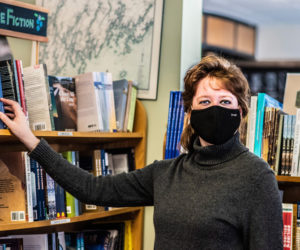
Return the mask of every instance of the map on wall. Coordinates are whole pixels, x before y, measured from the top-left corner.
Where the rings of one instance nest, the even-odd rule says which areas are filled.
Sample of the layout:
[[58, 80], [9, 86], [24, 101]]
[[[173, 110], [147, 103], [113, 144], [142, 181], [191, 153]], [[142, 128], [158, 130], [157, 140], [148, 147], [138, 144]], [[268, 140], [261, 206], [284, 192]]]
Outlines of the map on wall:
[[156, 99], [157, 76], [159, 60], [159, 55], [162, 9], [162, 0], [95, 0], [91, 1], [73, 0], [37, 0], [36, 5], [44, 7], [50, 11], [48, 18], [48, 32], [49, 43], [40, 43], [39, 57], [40, 63], [46, 63], [48, 74], [60, 76], [74, 76], [82, 73], [94, 71], [108, 71], [112, 73], [114, 80], [125, 79], [137, 81], [139, 91], [137, 96], [141, 98], [152, 99]]

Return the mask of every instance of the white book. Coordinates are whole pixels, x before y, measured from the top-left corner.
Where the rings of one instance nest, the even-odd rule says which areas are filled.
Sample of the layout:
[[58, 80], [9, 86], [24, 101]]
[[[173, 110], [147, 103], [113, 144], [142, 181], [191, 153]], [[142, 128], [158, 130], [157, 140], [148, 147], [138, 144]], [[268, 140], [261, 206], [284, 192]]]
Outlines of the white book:
[[31, 176], [31, 172], [30, 159], [27, 153], [28, 152], [23, 152], [24, 159], [25, 165], [25, 172], [26, 190], [26, 196], [27, 210], [28, 222], [32, 222], [34, 221], [33, 216], [33, 212], [32, 193], [32, 184], [31, 180], [32, 180]]
[[44, 64], [37, 65], [23, 68], [24, 80], [24, 84], [25, 98], [28, 112], [30, 129], [34, 130], [46, 130], [50, 131], [52, 130], [49, 101], [50, 101], [49, 95], [46, 69]]
[[90, 72], [88, 73], [82, 74], [75, 77], [75, 81], [77, 97], [77, 127], [78, 131], [104, 131], [103, 123], [102, 114], [100, 107], [100, 100], [99, 93], [96, 91], [98, 87], [97, 83], [99, 78], [98, 72]]
[[246, 146], [248, 147], [250, 152], [254, 152], [255, 133], [256, 124], [257, 108], [257, 96], [251, 96], [250, 103], [250, 111], [248, 115], [248, 119], [247, 136], [248, 134], [247, 139]]
[[291, 172], [291, 176], [299, 176], [299, 163], [298, 165], [299, 159], [300, 141], [300, 109], [297, 109], [296, 114], [296, 120], [294, 134], [294, 143], [293, 152], [292, 163]]

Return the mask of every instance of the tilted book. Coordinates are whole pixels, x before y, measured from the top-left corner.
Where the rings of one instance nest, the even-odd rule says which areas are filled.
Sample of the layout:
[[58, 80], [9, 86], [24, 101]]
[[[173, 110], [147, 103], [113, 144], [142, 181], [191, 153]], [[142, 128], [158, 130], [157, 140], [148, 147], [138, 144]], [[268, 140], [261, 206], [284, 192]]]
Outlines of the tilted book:
[[29, 119], [29, 123], [32, 130], [46, 130], [51, 131], [52, 129], [50, 113], [51, 105], [50, 95], [48, 82], [47, 75], [46, 66], [47, 65], [43, 64], [23, 68], [24, 78], [24, 82], [25, 96], [27, 107]]

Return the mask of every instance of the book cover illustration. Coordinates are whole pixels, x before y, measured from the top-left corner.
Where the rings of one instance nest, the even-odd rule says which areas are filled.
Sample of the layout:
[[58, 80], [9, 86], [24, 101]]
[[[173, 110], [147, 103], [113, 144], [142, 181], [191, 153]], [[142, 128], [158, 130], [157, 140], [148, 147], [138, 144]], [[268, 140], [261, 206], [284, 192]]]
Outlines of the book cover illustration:
[[62, 131], [77, 131], [77, 99], [76, 94], [75, 79], [71, 77], [50, 76], [49, 74], [48, 78], [49, 82], [49, 87], [52, 88], [55, 104], [52, 99], [52, 103], [53, 107], [56, 107], [57, 117], [54, 117], [55, 130]]

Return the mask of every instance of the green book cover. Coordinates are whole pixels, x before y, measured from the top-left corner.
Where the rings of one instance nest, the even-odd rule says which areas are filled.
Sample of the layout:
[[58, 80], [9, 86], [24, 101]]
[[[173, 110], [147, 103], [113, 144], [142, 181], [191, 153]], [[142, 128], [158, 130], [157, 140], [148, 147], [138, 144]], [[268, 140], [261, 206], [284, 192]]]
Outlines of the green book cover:
[[[66, 209], [67, 217], [72, 217], [76, 216], [75, 211], [75, 198], [71, 194], [66, 191], [65, 190], [66, 198]], [[62, 153], [63, 157], [71, 163], [72, 163], [72, 153], [71, 151], [67, 151]]]

